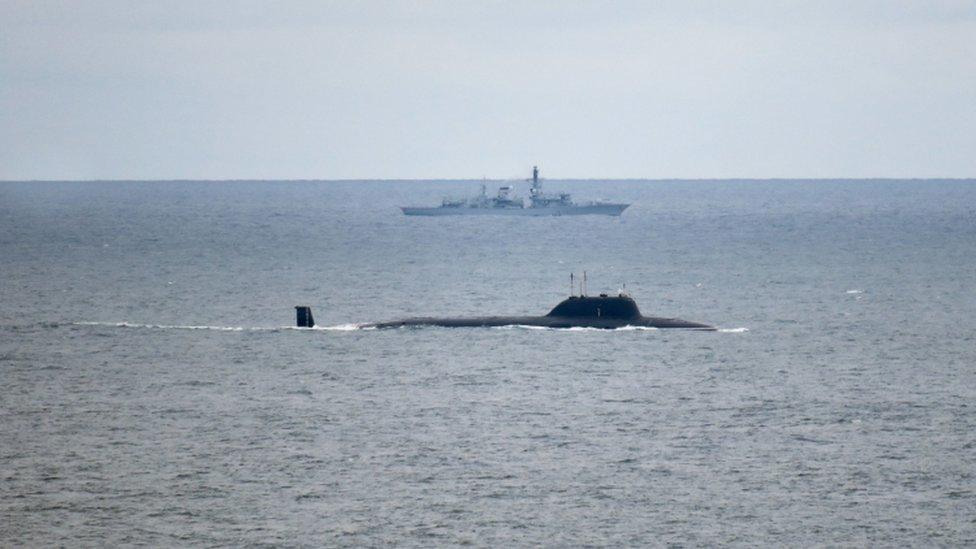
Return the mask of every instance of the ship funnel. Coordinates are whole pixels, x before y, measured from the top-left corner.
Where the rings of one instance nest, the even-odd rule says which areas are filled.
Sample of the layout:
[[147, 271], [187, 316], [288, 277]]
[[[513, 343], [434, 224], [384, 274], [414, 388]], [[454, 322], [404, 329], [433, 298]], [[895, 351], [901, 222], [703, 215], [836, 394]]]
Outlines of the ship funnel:
[[297, 327], [306, 328], [311, 328], [315, 326], [313, 317], [310, 306], [296, 306]]

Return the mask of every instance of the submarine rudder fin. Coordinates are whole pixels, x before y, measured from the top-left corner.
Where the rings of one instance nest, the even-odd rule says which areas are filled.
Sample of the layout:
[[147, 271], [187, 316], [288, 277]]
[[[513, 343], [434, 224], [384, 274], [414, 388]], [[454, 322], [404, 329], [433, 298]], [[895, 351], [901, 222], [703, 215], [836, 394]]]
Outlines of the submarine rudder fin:
[[315, 326], [314, 320], [310, 306], [295, 306], [296, 312], [296, 326], [302, 328], [311, 328]]

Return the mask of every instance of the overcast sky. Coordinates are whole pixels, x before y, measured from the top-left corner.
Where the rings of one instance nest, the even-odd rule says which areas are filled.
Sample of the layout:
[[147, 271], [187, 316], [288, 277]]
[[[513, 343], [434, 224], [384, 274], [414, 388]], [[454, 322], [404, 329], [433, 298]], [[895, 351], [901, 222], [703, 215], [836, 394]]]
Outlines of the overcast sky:
[[467, 178], [523, 176], [536, 163], [548, 177], [669, 178], [782, 177], [976, 177], [976, 1], [576, 2], [572, 1], [298, 2], [140, 2], [0, 0], [0, 179]]

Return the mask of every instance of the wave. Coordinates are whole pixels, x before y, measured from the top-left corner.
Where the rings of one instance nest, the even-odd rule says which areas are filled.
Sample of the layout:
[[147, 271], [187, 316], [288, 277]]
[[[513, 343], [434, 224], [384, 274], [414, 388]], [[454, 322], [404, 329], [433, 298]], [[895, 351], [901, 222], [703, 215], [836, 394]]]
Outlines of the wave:
[[186, 330], [205, 330], [228, 331], [270, 330], [272, 328], [255, 328], [224, 326], [192, 325], [177, 325], [147, 324], [124, 322], [72, 322], [71, 325], [82, 326], [98, 326], [128, 328], [157, 329]]
[[498, 326], [490, 327], [491, 329], [508, 330], [516, 329], [525, 330], [557, 331], [562, 332], [603, 332], [626, 331], [658, 331], [659, 329], [654, 327], [638, 326], [625, 326], [612, 329], [591, 327], [554, 327], [527, 325], [516, 324], [514, 325]]
[[[94, 326], [141, 329], [168, 330], [203, 330], [233, 332], [275, 332], [287, 330], [308, 331], [335, 331], [340, 332], [377, 330], [374, 326], [368, 324], [350, 323], [333, 325], [315, 326], [310, 328], [291, 326], [257, 327], [233, 326], [148, 324], [127, 322], [109, 322], [83, 321], [68, 323], [75, 326]], [[498, 330], [531, 330], [569, 332], [617, 332], [640, 331], [659, 331], [661, 328], [642, 326], [626, 326], [610, 329], [591, 327], [568, 327], [564, 328], [526, 325], [516, 325], [489, 327]], [[721, 328], [717, 332], [728, 333], [741, 333], [749, 331], [747, 327]]]
[[95, 326], [144, 329], [171, 330], [205, 330], [235, 332], [253, 331], [262, 332], [274, 332], [286, 330], [335, 331], [351, 331], [369, 328], [359, 324], [343, 324], [331, 326], [317, 326], [310, 328], [291, 326], [259, 327], [202, 325], [182, 325], [148, 324], [125, 322], [73, 322], [69, 325], [82, 326]]
[[288, 327], [288, 329], [305, 330], [343, 331], [370, 330], [375, 330], [375, 327], [370, 325], [355, 323], [350, 323], [346, 324], [343, 324], [327, 326], [316, 326], [309, 328]]
[[[567, 332], [616, 332], [639, 331], [660, 331], [662, 328], [643, 326], [624, 326], [617, 328], [575, 327], [562, 328], [526, 325], [509, 325], [505, 326], [492, 327], [492, 329], [500, 329], [505, 330], [518, 329]], [[737, 327], [735, 328], [719, 328], [714, 331], [721, 333], [743, 333], [751, 331], [746, 327]], [[678, 328], [674, 330], [678, 332], [687, 331], [699, 331], [693, 328], [689, 329]]]

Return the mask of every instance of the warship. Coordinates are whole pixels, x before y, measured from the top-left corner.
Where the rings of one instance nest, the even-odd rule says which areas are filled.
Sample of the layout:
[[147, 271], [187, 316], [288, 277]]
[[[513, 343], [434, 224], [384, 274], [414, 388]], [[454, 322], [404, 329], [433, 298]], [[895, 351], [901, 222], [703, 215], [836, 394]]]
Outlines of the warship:
[[404, 214], [410, 216], [481, 215], [517, 215], [540, 216], [579, 215], [600, 215], [619, 216], [630, 204], [622, 203], [600, 202], [574, 203], [569, 193], [548, 194], [543, 192], [538, 167], [533, 168], [528, 206], [522, 198], [514, 196], [514, 187], [510, 185], [499, 187], [496, 197], [487, 196], [485, 184], [481, 186], [481, 194], [473, 198], [457, 200], [445, 198], [440, 206], [432, 207], [419, 207], [405, 206], [400, 208]]
[[[585, 282], [581, 282], [578, 296], [573, 289], [570, 296], [558, 304], [545, 316], [497, 316], [446, 318], [431, 317], [411, 318], [359, 325], [363, 328], [394, 328], [428, 326], [460, 328], [467, 327], [485, 327], [524, 326], [554, 328], [587, 328], [614, 329], [627, 327], [678, 328], [709, 331], [716, 331], [715, 327], [705, 324], [676, 318], [643, 316], [634, 299], [622, 291], [616, 295], [601, 294], [592, 297], [585, 295]], [[309, 328], [316, 326], [309, 306], [296, 306], [298, 327]], [[571, 274], [571, 289], [575, 287]]]

